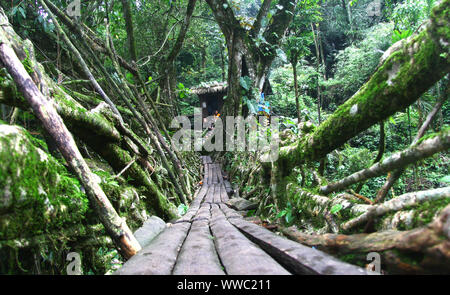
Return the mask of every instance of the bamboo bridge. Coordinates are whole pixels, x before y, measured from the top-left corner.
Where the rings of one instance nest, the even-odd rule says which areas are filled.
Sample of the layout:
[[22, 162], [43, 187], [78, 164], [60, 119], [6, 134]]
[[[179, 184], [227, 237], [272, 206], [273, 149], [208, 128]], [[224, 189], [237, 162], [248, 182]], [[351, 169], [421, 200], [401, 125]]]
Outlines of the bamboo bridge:
[[210, 156], [202, 156], [204, 177], [201, 189], [197, 192], [186, 214], [175, 222], [170, 224], [145, 247], [129, 260], [118, 270], [113, 274], [120, 275], [287, 275], [291, 274], [352, 275], [364, 275], [372, 273], [360, 267], [343, 262], [319, 250], [305, 246], [280, 236], [263, 227], [245, 220], [241, 215], [226, 204], [229, 199], [230, 183], [224, 180], [220, 164], [212, 163]]

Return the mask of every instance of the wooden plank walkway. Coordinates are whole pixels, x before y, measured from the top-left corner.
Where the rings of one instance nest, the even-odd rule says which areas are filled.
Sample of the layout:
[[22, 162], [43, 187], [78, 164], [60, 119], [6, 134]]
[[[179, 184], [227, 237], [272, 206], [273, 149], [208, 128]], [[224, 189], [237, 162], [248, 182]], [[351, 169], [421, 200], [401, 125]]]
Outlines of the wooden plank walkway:
[[238, 213], [225, 204], [229, 199], [220, 164], [213, 163], [209, 156], [202, 157], [204, 173], [203, 184], [196, 194], [186, 214], [174, 223], [170, 225], [147, 246], [125, 263], [115, 274], [122, 275], [270, 275], [307, 274], [342, 275], [363, 275], [369, 273], [364, 269], [341, 261], [327, 254], [281, 237], [262, 227], [247, 221]]

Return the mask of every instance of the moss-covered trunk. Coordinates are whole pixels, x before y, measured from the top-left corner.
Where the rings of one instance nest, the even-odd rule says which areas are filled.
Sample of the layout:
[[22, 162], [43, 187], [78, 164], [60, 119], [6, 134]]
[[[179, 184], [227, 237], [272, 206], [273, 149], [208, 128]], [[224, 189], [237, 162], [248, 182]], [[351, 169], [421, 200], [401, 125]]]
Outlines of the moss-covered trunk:
[[318, 160], [342, 145], [354, 136], [414, 103], [421, 95], [450, 71], [450, 22], [450, 0], [444, 0], [432, 12], [429, 23], [423, 31], [405, 40], [400, 41], [392, 46], [384, 55], [378, 68], [367, 83], [363, 85], [357, 93], [340, 107], [310, 135], [299, 139], [296, 144], [282, 149], [279, 158], [285, 171], [289, 171], [295, 166], [308, 160]]

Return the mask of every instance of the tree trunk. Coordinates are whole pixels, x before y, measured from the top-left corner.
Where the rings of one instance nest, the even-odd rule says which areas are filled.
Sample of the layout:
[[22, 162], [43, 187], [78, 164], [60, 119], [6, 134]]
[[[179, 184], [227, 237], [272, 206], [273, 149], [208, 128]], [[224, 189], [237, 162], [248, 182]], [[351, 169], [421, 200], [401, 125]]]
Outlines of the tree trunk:
[[[265, 79], [271, 64], [276, 55], [276, 49], [284, 37], [287, 28], [292, 20], [293, 14], [297, 1], [281, 0], [278, 3], [280, 8], [274, 15], [271, 23], [262, 34], [267, 43], [256, 46], [255, 39], [251, 37], [260, 35], [261, 26], [259, 24], [267, 14], [270, 6], [270, 1], [264, 1], [259, 11], [252, 30], [249, 32], [242, 28], [233, 11], [226, 1], [222, 0], [206, 0], [211, 9], [218, 24], [225, 37], [227, 44], [229, 56], [228, 61], [228, 89], [227, 96], [222, 113], [225, 115], [237, 116], [242, 114], [242, 90], [239, 79], [243, 76], [248, 76], [252, 81], [252, 86], [257, 93], [261, 93]], [[249, 97], [249, 99], [257, 99], [255, 98]], [[244, 71], [243, 66], [248, 72]]]
[[297, 62], [297, 58], [295, 57], [291, 62], [293, 68], [294, 84], [295, 97], [296, 103], [296, 108], [298, 121], [298, 125], [301, 121], [301, 113], [299, 101], [298, 87], [297, 74], [297, 68], [296, 70]]
[[450, 50], [450, 41], [445, 31], [448, 26], [450, 0], [443, 0], [441, 4], [434, 8], [426, 29], [414, 36], [393, 45], [384, 55], [377, 70], [371, 78], [355, 95], [342, 105], [310, 135], [300, 139], [294, 145], [280, 149], [279, 160], [286, 171], [290, 171], [294, 167], [308, 160], [317, 160], [322, 158], [330, 152], [341, 146], [351, 138], [375, 124], [404, 109], [413, 103], [426, 91], [450, 71], [450, 55], [441, 55]]
[[130, 1], [125, 0], [121, 0], [122, 4], [122, 9], [125, 20], [127, 36], [128, 43], [130, 52], [130, 56], [132, 61], [137, 61], [137, 54], [135, 41], [134, 34], [133, 24], [131, 12], [131, 8]]
[[383, 215], [390, 212], [397, 211], [401, 210], [407, 207], [415, 205], [422, 202], [433, 200], [448, 198], [450, 197], [450, 187], [446, 187], [437, 189], [419, 192], [408, 193], [381, 204], [373, 206], [365, 213], [353, 219], [348, 221], [341, 225], [342, 230], [348, 230], [365, 222], [375, 217]]
[[322, 124], [321, 123], [321, 106], [322, 102], [321, 97], [321, 90], [319, 72], [320, 74], [320, 53], [319, 49], [318, 36], [316, 36], [314, 25], [315, 24], [311, 23], [311, 28], [312, 30], [315, 47], [316, 53], [316, 61], [317, 81], [317, 91], [318, 101], [317, 105], [318, 117], [318, 125]]

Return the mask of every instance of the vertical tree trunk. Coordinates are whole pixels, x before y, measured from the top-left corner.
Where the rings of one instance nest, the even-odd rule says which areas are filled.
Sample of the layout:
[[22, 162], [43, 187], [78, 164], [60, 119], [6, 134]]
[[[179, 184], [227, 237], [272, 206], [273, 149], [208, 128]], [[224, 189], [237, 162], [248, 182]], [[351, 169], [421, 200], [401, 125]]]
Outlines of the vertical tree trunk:
[[315, 32], [314, 24], [312, 22], [311, 24], [311, 28], [312, 30], [315, 47], [316, 53], [316, 61], [317, 81], [317, 86], [318, 104], [317, 108], [318, 112], [318, 120], [319, 126], [321, 123], [321, 102], [322, 104], [321, 97], [321, 90], [319, 74], [320, 72], [320, 52], [319, 48], [318, 37]]
[[131, 7], [130, 3], [133, 1], [124, 0], [121, 0], [122, 4], [123, 13], [125, 20], [126, 26], [127, 38], [129, 46], [131, 60], [133, 61], [137, 61], [137, 55], [136, 46], [135, 42], [133, 25], [131, 11]]
[[296, 107], [298, 122], [299, 124], [301, 121], [301, 113], [299, 101], [298, 86], [297, 73], [297, 69], [296, 67], [298, 62], [296, 57], [295, 56], [291, 62], [293, 68], [294, 84], [295, 97], [296, 103]]
[[226, 81], [225, 80], [225, 61], [224, 50], [225, 48], [221, 45], [220, 53], [221, 61], [222, 78], [222, 82]]

